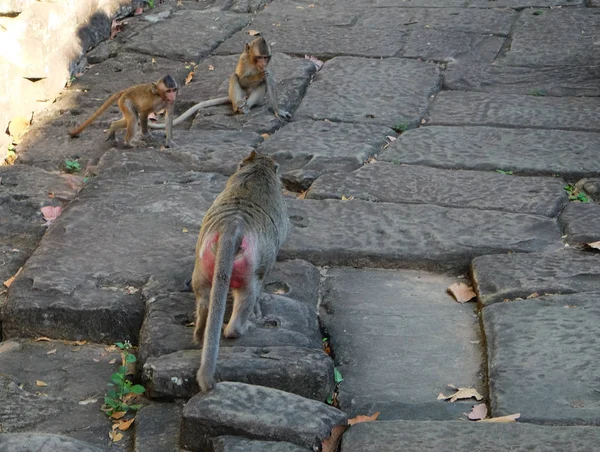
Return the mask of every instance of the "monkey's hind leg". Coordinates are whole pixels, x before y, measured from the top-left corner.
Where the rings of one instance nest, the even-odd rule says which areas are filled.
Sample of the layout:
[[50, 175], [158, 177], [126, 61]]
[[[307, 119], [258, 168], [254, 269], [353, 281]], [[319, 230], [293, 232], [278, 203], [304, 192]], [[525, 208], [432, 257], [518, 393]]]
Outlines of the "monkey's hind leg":
[[232, 104], [232, 108], [234, 113], [241, 113], [246, 114], [249, 112], [249, 108], [247, 104], [246, 94], [240, 85], [238, 76], [234, 73], [230, 78], [229, 93], [229, 97]]
[[261, 285], [257, 279], [251, 278], [246, 286], [243, 288], [233, 290], [234, 301], [232, 313], [229, 322], [225, 328], [224, 332], [224, 336], [228, 338], [237, 338], [244, 334], [247, 330], [249, 325], [248, 321], [251, 313], [256, 312], [255, 308]]
[[122, 129], [126, 128], [127, 122], [125, 118], [122, 118], [122, 119], [115, 121], [112, 122], [107, 130], [109, 133], [108, 137], [107, 137], [106, 141], [115, 140], [116, 136], [116, 131]]
[[266, 93], [266, 83], [265, 85], [264, 83], [259, 86], [251, 93], [246, 102], [247, 108], [248, 106], [248, 111], [255, 105], [262, 101]]
[[196, 295], [196, 314], [195, 325], [193, 337], [195, 343], [202, 344], [204, 333], [206, 326], [209, 308], [210, 292], [210, 284], [203, 284], [198, 287], [194, 286], [194, 291]]

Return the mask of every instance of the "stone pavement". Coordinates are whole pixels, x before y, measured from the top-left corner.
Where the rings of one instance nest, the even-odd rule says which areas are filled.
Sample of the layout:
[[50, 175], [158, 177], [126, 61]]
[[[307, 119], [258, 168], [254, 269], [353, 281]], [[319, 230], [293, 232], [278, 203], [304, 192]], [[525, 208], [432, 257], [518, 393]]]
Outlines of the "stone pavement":
[[[33, 124], [18, 148], [16, 165], [0, 167], [0, 281], [19, 273], [0, 297], [0, 451], [204, 451], [233, 452], [318, 450], [334, 427], [357, 415], [379, 413], [378, 420], [351, 426], [341, 439], [340, 452], [451, 451], [600, 451], [600, 253], [586, 244], [600, 241], [600, 3], [596, 0], [170, 0], [127, 20], [116, 39], [103, 42], [86, 55], [90, 66]], [[208, 395], [199, 395], [194, 376], [201, 356], [192, 338], [194, 298], [185, 285], [193, 267], [195, 242], [203, 215], [241, 158], [254, 148], [277, 160], [287, 192], [292, 229], [260, 300], [263, 316], [242, 338], [222, 341], [217, 373], [222, 382]], [[245, 116], [231, 114], [227, 106], [206, 109], [175, 129], [176, 147], [166, 150], [157, 145], [128, 150], [104, 141], [103, 129], [117, 112], [115, 106], [75, 140], [67, 137], [67, 128], [87, 117], [114, 91], [170, 73], [182, 84], [196, 62], [194, 78], [180, 90], [178, 113], [201, 100], [223, 95], [249, 30], [259, 30], [271, 44], [280, 105], [294, 114], [291, 123], [281, 123], [263, 105]], [[110, 441], [111, 423], [100, 409], [119, 354], [105, 346], [127, 339], [137, 346], [138, 366], [134, 378], [147, 387], [143, 407], [121, 441]], [[489, 418], [521, 413], [516, 423], [476, 423], [465, 416], [477, 403], [487, 403]], [[478, 298], [460, 305], [445, 290], [456, 281], [472, 285]], [[476, 389], [484, 399], [438, 400], [438, 393], [453, 394], [448, 385]], [[62, 206], [62, 215], [45, 227], [40, 207]], [[76, 160], [82, 168], [78, 176], [66, 175], [65, 159]], [[305, 55], [326, 61], [321, 68]], [[324, 351], [323, 337], [328, 338], [330, 356]]]

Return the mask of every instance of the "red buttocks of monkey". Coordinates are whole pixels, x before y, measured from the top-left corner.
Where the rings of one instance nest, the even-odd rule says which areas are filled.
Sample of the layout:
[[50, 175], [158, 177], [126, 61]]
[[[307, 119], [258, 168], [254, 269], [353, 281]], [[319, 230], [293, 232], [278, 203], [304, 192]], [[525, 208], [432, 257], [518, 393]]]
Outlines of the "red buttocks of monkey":
[[[235, 258], [229, 287], [233, 289], [239, 289], [245, 286], [246, 279], [249, 268], [248, 255], [248, 241], [246, 237], [244, 237]], [[210, 241], [210, 246], [207, 246], [201, 258], [202, 258], [205, 274], [208, 280], [212, 282], [214, 274], [217, 244], [219, 237], [216, 233]]]

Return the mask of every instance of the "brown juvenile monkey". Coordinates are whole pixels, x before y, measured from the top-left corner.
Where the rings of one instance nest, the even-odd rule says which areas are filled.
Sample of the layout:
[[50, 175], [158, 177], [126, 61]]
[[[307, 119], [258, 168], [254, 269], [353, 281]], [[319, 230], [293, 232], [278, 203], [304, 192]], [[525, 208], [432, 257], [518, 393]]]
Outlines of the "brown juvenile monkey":
[[197, 309], [194, 336], [196, 342], [203, 342], [201, 364], [196, 378], [203, 393], [209, 391], [216, 385], [214, 378], [228, 291], [232, 290], [234, 301], [231, 317], [223, 332], [226, 338], [237, 338], [249, 328], [247, 322], [251, 312], [260, 313], [257, 300], [261, 293], [264, 277], [274, 264], [279, 249], [286, 237], [288, 228], [287, 208], [277, 171], [278, 166], [271, 158], [252, 151], [239, 165], [237, 171], [230, 177], [224, 190], [219, 195], [204, 216], [196, 248], [196, 262], [192, 277], [192, 285], [196, 298]]
[[[265, 91], [268, 95], [275, 116], [287, 120], [291, 120], [291, 114], [285, 110], [279, 109], [277, 97], [276, 83], [273, 73], [268, 67], [272, 55], [270, 47], [263, 37], [258, 37], [245, 45], [245, 50], [240, 56], [236, 69], [230, 78], [229, 85], [229, 96], [213, 99], [196, 104], [174, 120], [173, 125], [178, 125], [200, 109], [213, 106], [231, 103], [234, 113], [239, 112], [245, 114], [264, 97]], [[164, 128], [164, 124], [151, 124], [150, 128]]]
[[178, 84], [170, 75], [166, 75], [154, 83], [137, 85], [118, 92], [113, 95], [97, 110], [93, 113], [91, 117], [78, 127], [68, 132], [72, 138], [77, 136], [99, 116], [114, 103], [118, 101], [118, 105], [123, 115], [122, 119], [112, 122], [108, 130], [109, 134], [107, 141], [115, 138], [115, 132], [120, 129], [127, 128], [124, 145], [131, 147], [131, 141], [137, 133], [138, 120], [141, 124], [142, 134], [148, 136], [148, 115], [166, 109], [166, 147], [173, 146], [172, 135], [173, 110], [178, 90]]

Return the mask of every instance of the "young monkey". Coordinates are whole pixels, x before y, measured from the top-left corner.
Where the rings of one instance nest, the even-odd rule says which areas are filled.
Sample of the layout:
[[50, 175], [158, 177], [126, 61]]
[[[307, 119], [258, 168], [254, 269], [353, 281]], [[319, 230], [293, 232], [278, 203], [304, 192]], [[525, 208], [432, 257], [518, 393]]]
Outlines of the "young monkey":
[[116, 102], [123, 115], [122, 119], [112, 122], [108, 130], [109, 134], [107, 141], [115, 138], [115, 134], [117, 130], [126, 128], [126, 134], [124, 142], [125, 146], [132, 147], [131, 142], [137, 132], [138, 120], [141, 124], [142, 134], [148, 136], [148, 114], [157, 113], [164, 109], [166, 113], [166, 147], [173, 146], [172, 135], [173, 111], [178, 89], [178, 84], [170, 75], [166, 75], [154, 83], [150, 83], [133, 86], [124, 90], [117, 92], [104, 102], [100, 108], [93, 113], [91, 117], [78, 127], [68, 132], [71, 137], [77, 136], [107, 109]]
[[[291, 120], [291, 114], [285, 110], [279, 109], [277, 97], [276, 82], [273, 74], [268, 65], [272, 56], [270, 46], [261, 35], [245, 45], [245, 49], [240, 56], [235, 72], [231, 75], [229, 83], [229, 96], [201, 102], [193, 106], [173, 121], [173, 125], [180, 124], [193, 114], [203, 108], [231, 103], [234, 113], [240, 113], [247, 114], [253, 106], [260, 102], [266, 92], [269, 98], [275, 116], [285, 120]], [[152, 124], [148, 127], [156, 129], [164, 128], [165, 124]]]

